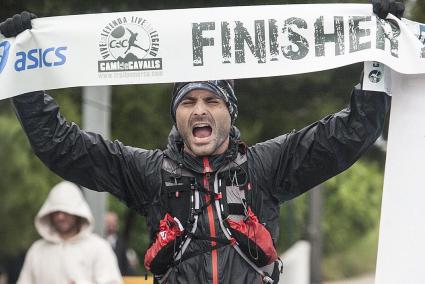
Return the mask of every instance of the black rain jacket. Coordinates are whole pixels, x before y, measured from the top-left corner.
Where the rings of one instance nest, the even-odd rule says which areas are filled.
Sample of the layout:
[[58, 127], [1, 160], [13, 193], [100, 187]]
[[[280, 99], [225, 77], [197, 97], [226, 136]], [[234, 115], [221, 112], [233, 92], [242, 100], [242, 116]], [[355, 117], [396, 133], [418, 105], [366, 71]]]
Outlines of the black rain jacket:
[[[184, 154], [181, 150], [181, 139], [176, 130], [172, 130], [169, 139], [169, 144], [166, 150], [148, 150], [126, 146], [118, 141], [110, 141], [97, 134], [83, 131], [75, 124], [67, 122], [61, 115], [58, 106], [51, 97], [42, 92], [33, 92], [13, 98], [15, 110], [37, 156], [54, 172], [65, 179], [96, 191], [108, 191], [128, 206], [145, 215], [152, 235], [158, 230], [159, 221], [164, 215], [161, 205], [161, 170], [164, 155], [175, 161], [195, 175], [201, 176], [203, 172], [203, 158], [194, 158]], [[381, 134], [386, 114], [390, 105], [390, 99], [385, 93], [371, 92], [354, 89], [349, 106], [339, 112], [328, 116], [304, 128], [249, 147], [246, 152], [250, 179], [255, 197], [252, 206], [260, 221], [266, 225], [274, 241], [278, 240], [279, 228], [279, 204], [294, 198], [351, 166]], [[261, 283], [260, 277], [235, 251], [231, 246], [223, 246], [216, 251], [217, 259], [214, 263], [211, 250], [181, 263], [169, 275], [167, 283], [213, 283], [213, 277], [220, 283]], [[229, 149], [224, 155], [209, 157], [209, 162], [214, 172], [236, 157], [239, 131], [234, 127], [231, 132], [231, 141]], [[206, 214], [201, 214], [198, 223], [199, 232], [209, 235], [211, 228]], [[187, 252], [204, 249], [207, 244], [200, 242], [190, 242]], [[223, 237], [215, 214], [214, 219], [217, 237]]]

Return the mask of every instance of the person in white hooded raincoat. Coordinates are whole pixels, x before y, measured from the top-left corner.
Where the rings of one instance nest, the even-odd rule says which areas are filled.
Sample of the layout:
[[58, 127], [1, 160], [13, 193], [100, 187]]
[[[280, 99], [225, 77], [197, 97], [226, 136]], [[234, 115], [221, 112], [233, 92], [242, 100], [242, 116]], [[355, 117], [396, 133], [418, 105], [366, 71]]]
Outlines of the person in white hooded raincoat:
[[106, 284], [123, 283], [119, 270], [116, 258], [109, 244], [103, 239], [92, 233], [93, 222], [93, 216], [77, 185], [70, 182], [65, 181], [56, 185], [48, 195], [47, 199], [35, 218], [35, 227], [42, 238], [34, 243], [27, 252], [24, 264], [17, 283], [22, 284], [87, 284], [91, 283]]

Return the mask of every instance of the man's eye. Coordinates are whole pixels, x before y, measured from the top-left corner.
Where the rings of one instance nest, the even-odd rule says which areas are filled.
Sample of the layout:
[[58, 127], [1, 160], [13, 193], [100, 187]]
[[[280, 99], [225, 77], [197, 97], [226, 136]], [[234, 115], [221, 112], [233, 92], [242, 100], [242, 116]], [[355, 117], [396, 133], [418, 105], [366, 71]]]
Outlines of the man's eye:
[[184, 102], [183, 100], [181, 104], [184, 105], [189, 105], [193, 104], [193, 101], [188, 100], [184, 100]]

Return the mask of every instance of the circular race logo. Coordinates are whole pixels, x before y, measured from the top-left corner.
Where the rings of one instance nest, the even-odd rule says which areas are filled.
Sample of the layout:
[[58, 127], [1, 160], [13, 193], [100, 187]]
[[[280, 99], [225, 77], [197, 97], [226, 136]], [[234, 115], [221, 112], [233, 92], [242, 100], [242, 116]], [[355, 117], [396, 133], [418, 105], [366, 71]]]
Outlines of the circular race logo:
[[372, 70], [369, 74], [369, 78], [370, 82], [375, 83], [377, 83], [381, 81], [382, 77], [382, 72], [378, 70]]
[[130, 16], [118, 18], [110, 22], [102, 29], [99, 47], [100, 54], [102, 58], [98, 63], [98, 72], [140, 71], [149, 70], [162, 70], [162, 59], [158, 58], [159, 44], [159, 37], [158, 33], [147, 20], [138, 16]]
[[147, 31], [142, 27], [138, 25], [134, 24], [129, 24], [125, 25], [119, 25], [110, 33], [107, 41], [109, 53], [116, 59], [120, 59], [126, 61], [126, 59], [134, 60], [134, 58], [140, 59], [145, 57], [148, 53], [150, 49], [151, 45], [151, 40], [149, 35]]

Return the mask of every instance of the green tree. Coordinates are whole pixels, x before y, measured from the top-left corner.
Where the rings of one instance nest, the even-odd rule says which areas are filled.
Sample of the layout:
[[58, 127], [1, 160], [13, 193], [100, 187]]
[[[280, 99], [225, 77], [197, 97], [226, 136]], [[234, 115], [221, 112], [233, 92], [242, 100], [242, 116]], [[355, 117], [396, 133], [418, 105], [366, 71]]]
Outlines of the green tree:
[[340, 251], [348, 247], [378, 225], [382, 195], [383, 179], [382, 170], [374, 163], [361, 161], [353, 165], [350, 169], [335, 177], [325, 183], [325, 198], [323, 222], [322, 225], [326, 241], [325, 244], [325, 253], [336, 251]]
[[[1, 197], [0, 206], [0, 244], [0, 263], [20, 252], [26, 250], [33, 241], [38, 238], [33, 224], [34, 218], [44, 201], [51, 187], [61, 179], [55, 175], [46, 168], [36, 157], [31, 149], [18, 121], [12, 114], [9, 101], [2, 101], [0, 104], [0, 146], [0, 171], [1, 175], [0, 182], [0, 193]], [[64, 113], [79, 122], [78, 114], [79, 112], [72, 101], [77, 97], [70, 94], [76, 90], [70, 89], [64, 92], [68, 95], [57, 96], [57, 100], [65, 105]]]
[[36, 237], [33, 223], [34, 217], [45, 197], [52, 181], [57, 180], [36, 158], [29, 147], [19, 124], [13, 117], [0, 115], [0, 139], [1, 143], [0, 152], [0, 170], [1, 174], [0, 183], [0, 192], [1, 198], [0, 213], [2, 217], [0, 220], [0, 258], [12, 255], [18, 251], [26, 249], [31, 241]]
[[324, 236], [324, 253], [325, 257], [324, 268], [325, 275], [339, 278], [367, 272], [373, 272], [376, 263], [377, 241], [377, 237], [381, 204], [383, 183], [383, 173], [378, 164], [370, 162], [362, 161], [358, 162], [348, 170], [325, 183], [325, 196], [323, 220], [322, 225]]

